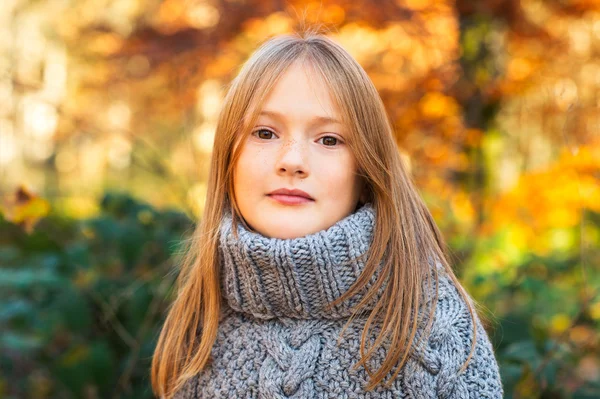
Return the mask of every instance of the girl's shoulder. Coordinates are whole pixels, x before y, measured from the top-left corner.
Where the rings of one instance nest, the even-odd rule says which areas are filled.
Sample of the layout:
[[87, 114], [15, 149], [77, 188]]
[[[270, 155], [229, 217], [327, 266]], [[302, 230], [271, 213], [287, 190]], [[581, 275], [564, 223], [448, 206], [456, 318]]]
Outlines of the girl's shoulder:
[[[415, 339], [415, 356], [423, 370], [437, 378], [437, 385], [454, 392], [451, 397], [471, 398], [475, 389], [479, 397], [494, 398], [502, 398], [503, 392], [499, 370], [493, 347], [486, 331], [477, 313], [474, 301], [462, 286], [458, 286], [441, 264], [437, 264], [437, 282], [433, 278], [427, 292], [428, 296], [425, 302], [429, 305], [435, 304], [431, 328], [427, 334], [423, 322]], [[431, 310], [431, 306], [426, 306], [424, 312], [426, 322]], [[461, 287], [471, 305], [471, 310], [460, 292]], [[417, 346], [418, 339], [424, 336], [423, 343]], [[474, 351], [470, 352], [474, 341]]]
[[[437, 261], [435, 267], [437, 274], [433, 272], [433, 267], [430, 267], [430, 282], [424, 282], [424, 304], [421, 311], [421, 328], [427, 320], [432, 323], [429, 339], [438, 342], [445, 339], [463, 345], [466, 349], [470, 349], [473, 335], [481, 329], [487, 338], [476, 310], [475, 302], [461, 284], [453, 279], [445, 268]], [[432, 306], [436, 307], [432, 314]], [[431, 322], [430, 315], [434, 317]], [[474, 331], [476, 326], [478, 331]]]

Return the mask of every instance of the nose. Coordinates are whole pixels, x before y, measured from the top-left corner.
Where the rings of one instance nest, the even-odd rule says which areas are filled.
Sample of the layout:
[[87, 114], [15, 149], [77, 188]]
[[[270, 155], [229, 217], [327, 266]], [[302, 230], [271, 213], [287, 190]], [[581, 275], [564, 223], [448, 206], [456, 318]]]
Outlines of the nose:
[[307, 160], [307, 156], [305, 147], [303, 143], [294, 139], [290, 139], [284, 143], [280, 151], [276, 166], [278, 175], [297, 176], [302, 179], [308, 176], [309, 172]]

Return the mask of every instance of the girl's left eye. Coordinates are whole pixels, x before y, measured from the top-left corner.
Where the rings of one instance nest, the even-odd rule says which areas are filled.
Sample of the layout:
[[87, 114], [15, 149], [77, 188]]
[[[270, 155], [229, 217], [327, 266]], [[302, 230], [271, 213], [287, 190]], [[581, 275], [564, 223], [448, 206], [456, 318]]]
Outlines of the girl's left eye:
[[327, 146], [334, 146], [339, 143], [339, 139], [333, 136], [325, 136], [318, 140], [323, 140], [323, 144]]

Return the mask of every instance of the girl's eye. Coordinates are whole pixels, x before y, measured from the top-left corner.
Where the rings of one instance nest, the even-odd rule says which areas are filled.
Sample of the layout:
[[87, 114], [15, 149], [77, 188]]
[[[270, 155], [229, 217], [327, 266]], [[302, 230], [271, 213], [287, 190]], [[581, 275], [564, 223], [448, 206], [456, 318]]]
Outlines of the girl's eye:
[[268, 140], [273, 137], [274, 133], [271, 131], [267, 129], [259, 129], [253, 132], [253, 134], [259, 138]]
[[323, 144], [327, 146], [334, 146], [338, 143], [338, 139], [336, 137], [330, 136], [326, 136], [324, 137], [323, 137], [319, 140], [323, 140]]

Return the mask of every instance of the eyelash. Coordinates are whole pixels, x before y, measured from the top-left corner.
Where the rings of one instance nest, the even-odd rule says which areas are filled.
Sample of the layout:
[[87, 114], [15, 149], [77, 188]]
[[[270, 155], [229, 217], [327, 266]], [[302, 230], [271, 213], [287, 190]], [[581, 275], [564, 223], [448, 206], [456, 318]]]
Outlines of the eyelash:
[[[325, 145], [328, 147], [334, 147], [342, 143], [343, 143], [343, 141], [337, 137], [332, 135], [328, 135], [320, 138], [319, 140], [325, 138], [333, 138], [336, 140], [336, 144], [334, 145]], [[260, 128], [252, 132], [252, 136], [253, 135], [258, 138], [255, 134], [261, 131], [265, 131], [269, 132], [274, 135], [276, 134], [272, 131], [272, 130], [264, 128]]]

